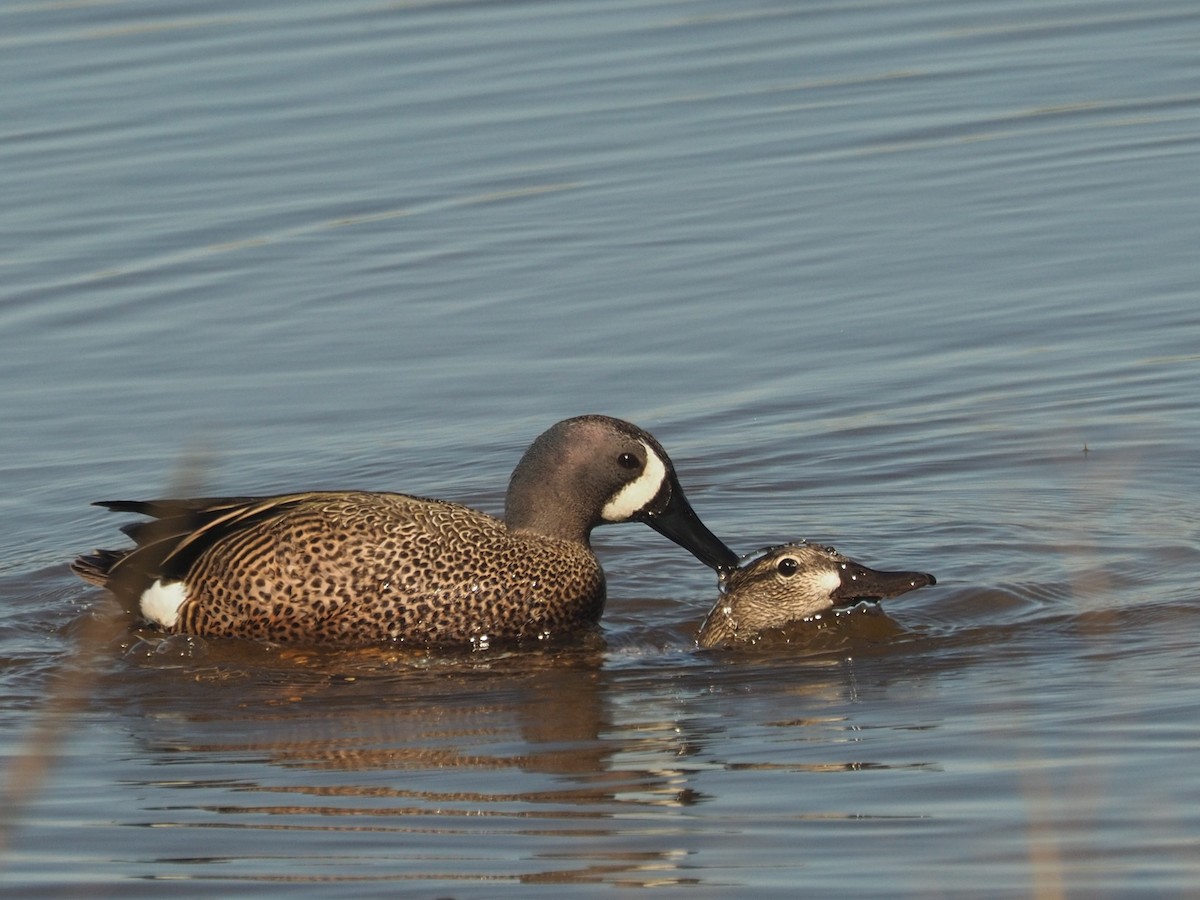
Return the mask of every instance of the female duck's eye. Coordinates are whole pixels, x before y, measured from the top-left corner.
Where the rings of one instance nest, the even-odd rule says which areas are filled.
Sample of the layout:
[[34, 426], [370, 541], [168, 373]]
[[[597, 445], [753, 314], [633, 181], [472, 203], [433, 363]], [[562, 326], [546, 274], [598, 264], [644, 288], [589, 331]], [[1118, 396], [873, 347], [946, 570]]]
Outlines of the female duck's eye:
[[777, 571], [783, 576], [788, 577], [793, 576], [798, 569], [798, 564], [796, 560], [791, 558], [784, 558], [777, 563]]
[[628, 469], [637, 469], [641, 467], [640, 461], [633, 453], [622, 453], [617, 460], [618, 464], [623, 468]]

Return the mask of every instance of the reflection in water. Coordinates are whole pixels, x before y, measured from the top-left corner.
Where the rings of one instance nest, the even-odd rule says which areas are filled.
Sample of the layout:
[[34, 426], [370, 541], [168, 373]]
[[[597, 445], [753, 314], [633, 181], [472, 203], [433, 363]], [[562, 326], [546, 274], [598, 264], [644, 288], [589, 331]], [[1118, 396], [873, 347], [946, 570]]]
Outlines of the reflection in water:
[[[819, 772], [890, 767], [886, 761], [715, 759], [712, 748], [728, 742], [727, 728], [746, 719], [746, 710], [726, 719], [725, 704], [738, 701], [738, 668], [709, 654], [693, 654], [674, 670], [623, 661], [601, 647], [447, 658], [373, 650], [325, 653], [224, 642], [142, 635], [129, 641], [128, 658], [140, 663], [109, 678], [102, 703], [129, 706], [131, 735], [161, 778], [139, 785], [158, 799], [143, 809], [151, 827], [206, 830], [204, 859], [186, 854], [159, 863], [199, 878], [211, 858], [240, 859], [238, 831], [303, 833], [320, 846], [319, 834], [405, 835], [386, 852], [392, 872], [367, 876], [440, 881], [474, 878], [552, 883], [604, 881], [632, 885], [690, 883], [688, 853], [665, 838], [674, 827], [683, 835], [691, 827], [685, 810], [717, 799], [696, 786], [706, 773]], [[837, 664], [818, 656], [798, 669], [794, 646], [782, 656], [758, 653], [762, 688], [792, 692], [807, 705], [843, 699], [849, 689]], [[852, 727], [843, 717], [768, 718], [759, 727], [786, 736], [785, 746], [829, 746], [828, 738]], [[254, 860], [241, 859], [260, 878], [304, 879], [300, 872], [268, 872], [271, 837], [256, 838]], [[364, 878], [342, 847], [342, 878]], [[704, 689], [680, 688], [682, 674]], [[292, 846], [276, 849], [288, 858], [298, 855]], [[643, 846], [653, 832], [656, 850]], [[182, 648], [191, 659], [172, 658]]]
[[[957, 717], [990, 735], [1046, 729], [1046, 701], [1033, 695], [1014, 705], [1013, 689], [1027, 682], [1016, 668], [1005, 683], [945, 694], [945, 685], [978, 667], [980, 658], [1021, 662], [1034, 642], [1055, 634], [1060, 648], [1076, 642], [1120, 661], [1111, 645], [1133, 624], [1167, 634], [1180, 610], [1130, 610], [1123, 619], [1035, 615], [1004, 625], [909, 629], [868, 606], [746, 651], [684, 651], [686, 630], [650, 629], [637, 643], [453, 656], [378, 650], [326, 653], [142, 633], [123, 634], [92, 708], [126, 735], [127, 746], [106, 755], [129, 760], [128, 801], [115, 824], [154, 828], [153, 855], [139, 858], [136, 839], [119, 857], [155, 878], [322, 884], [333, 881], [442, 883], [485, 882], [647, 885], [745, 883], [740, 868], [774, 864], [798, 841], [819, 846], [846, 839], [918, 840], [937, 810], [938, 829], [953, 825], [944, 807], [962, 776]], [[1048, 814], [1062, 794], [1027, 772], [1040, 756], [1009, 773], [1012, 799], [1035, 813], [1042, 838], [1084, 827], [1088, 820]], [[996, 590], [958, 588], [947, 595], [954, 621], [983, 621], [988, 607], [1036, 609], [1037, 601]], [[985, 803], [994, 803], [1002, 785], [992, 783]], [[968, 768], [980, 745], [967, 743]]]
[[[534, 835], [567, 839], [620, 833], [612, 824], [622, 806], [675, 801], [680, 787], [664, 772], [613, 766], [621, 746], [604, 738], [613, 728], [600, 652], [570, 651], [503, 657], [404, 660], [373, 654], [309, 655], [292, 651], [275, 655], [273, 671], [249, 648], [238, 648], [263, 677], [231, 680], [220, 671], [235, 661], [227, 659], [199, 677], [200, 695], [218, 689], [226, 702], [214, 708], [204, 695], [181, 707], [178, 696], [160, 692], [140, 702], [150, 729], [137, 737], [148, 753], [169, 765], [207, 772], [205, 777], [170, 782], [175, 789], [200, 790], [204, 799], [193, 806], [170, 805], [170, 818], [153, 824], [181, 826], [206, 813], [231, 828], [353, 830], [412, 835], [465, 836], [481, 853], [471, 866], [476, 869], [497, 853], [512, 860], [484, 877], [582, 880], [663, 867], [661, 856], [619, 847], [605, 860], [568, 875], [557, 869], [509, 872], [517, 863], [522, 838]], [[428, 864], [419, 850], [397, 850], [397, 857], [408, 858], [403, 877], [441, 880], [462, 877], [462, 858], [445, 870], [410, 872]], [[262, 802], [281, 793], [295, 798], [291, 803]], [[285, 779], [271, 773], [277, 768], [291, 770]]]

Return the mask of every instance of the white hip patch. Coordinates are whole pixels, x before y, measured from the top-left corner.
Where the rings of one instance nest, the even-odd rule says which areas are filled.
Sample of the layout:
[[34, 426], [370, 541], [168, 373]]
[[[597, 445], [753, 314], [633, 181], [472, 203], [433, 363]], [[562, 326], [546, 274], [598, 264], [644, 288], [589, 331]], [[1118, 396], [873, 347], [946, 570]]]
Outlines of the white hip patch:
[[642, 473], [638, 478], [626, 485], [611, 498], [601, 511], [601, 517], [607, 522], [621, 522], [629, 520], [632, 516], [644, 508], [658, 493], [666, 476], [666, 466], [650, 446], [642, 442], [646, 452], [646, 462]]
[[182, 582], [164, 583], [160, 578], [142, 593], [139, 606], [144, 618], [165, 628], [171, 628], [176, 624], [180, 609], [187, 598], [186, 585]]

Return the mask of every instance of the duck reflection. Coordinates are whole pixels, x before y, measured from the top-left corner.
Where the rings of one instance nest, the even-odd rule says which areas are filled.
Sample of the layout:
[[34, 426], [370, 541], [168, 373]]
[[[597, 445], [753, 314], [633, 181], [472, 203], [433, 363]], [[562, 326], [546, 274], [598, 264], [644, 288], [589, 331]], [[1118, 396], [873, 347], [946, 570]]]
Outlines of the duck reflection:
[[[344, 830], [348, 828], [406, 836], [397, 851], [408, 878], [461, 878], [462, 859], [448, 870], [428, 871], [435, 855], [484, 854], [490, 877], [540, 883], [615, 880], [644, 884], [683, 881], [673, 847], [649, 851], [629, 829], [638, 809], [679, 809], [700, 801], [684, 761], [690, 753], [668, 706], [662, 710], [646, 709], [636, 723], [616, 723], [613, 676], [603, 665], [607, 652], [598, 637], [586, 647], [455, 657], [375, 651], [318, 652], [170, 638], [147, 634], [130, 651], [143, 662], [132, 674], [144, 729], [136, 737], [146, 753], [176, 770], [171, 789], [188, 789], [189, 804], [164, 807], [158, 825], [181, 825], [194, 816], [207, 815], [236, 828]], [[530, 838], [551, 861], [530, 868]]]

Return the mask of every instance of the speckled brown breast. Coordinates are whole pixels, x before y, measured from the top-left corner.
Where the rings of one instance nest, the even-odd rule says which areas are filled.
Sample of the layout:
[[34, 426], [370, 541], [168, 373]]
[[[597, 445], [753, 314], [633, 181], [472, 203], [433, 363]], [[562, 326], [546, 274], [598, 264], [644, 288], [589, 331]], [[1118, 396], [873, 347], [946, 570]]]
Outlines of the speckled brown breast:
[[604, 574], [594, 554], [585, 545], [508, 529], [502, 521], [460, 505], [396, 494], [350, 493], [317, 497], [240, 528], [214, 542], [198, 557], [185, 578], [189, 593], [175, 630], [203, 635], [347, 645], [381, 641], [398, 641], [434, 644], [490, 640], [521, 640], [576, 631], [599, 622], [605, 599]]

